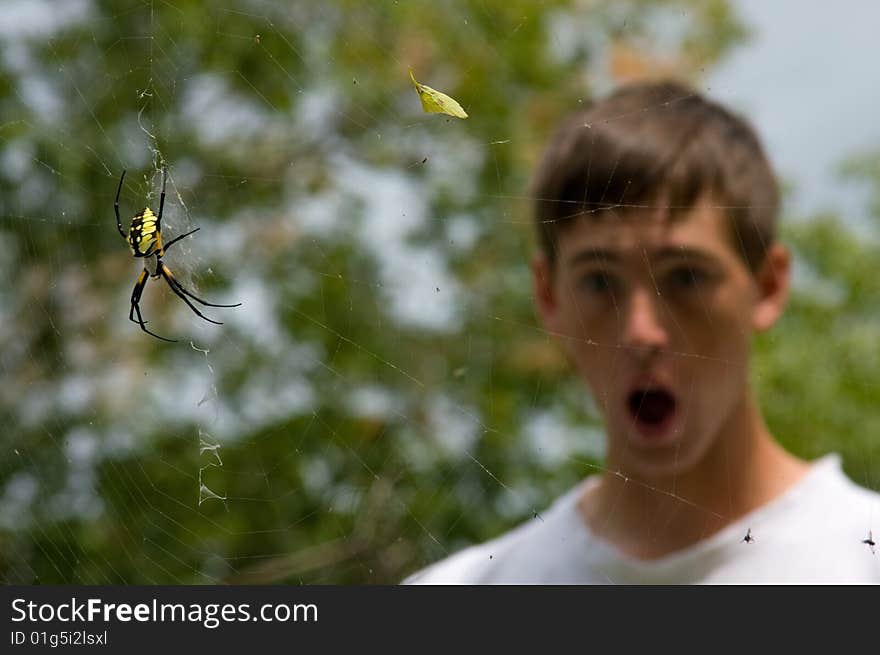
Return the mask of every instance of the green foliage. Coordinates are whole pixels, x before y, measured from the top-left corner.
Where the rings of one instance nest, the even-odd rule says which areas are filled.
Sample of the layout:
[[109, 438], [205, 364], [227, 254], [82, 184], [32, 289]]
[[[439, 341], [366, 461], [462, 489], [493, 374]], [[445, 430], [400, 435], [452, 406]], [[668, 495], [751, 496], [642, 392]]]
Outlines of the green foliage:
[[838, 217], [826, 215], [789, 225], [785, 238], [790, 242], [809, 275], [808, 282], [795, 286], [788, 311], [770, 334], [758, 341], [757, 372], [757, 389], [771, 429], [784, 445], [806, 457], [815, 457], [830, 451], [841, 452], [850, 476], [864, 486], [877, 487], [876, 462], [880, 461], [880, 444], [872, 437], [880, 427], [880, 419], [875, 411], [880, 390], [877, 373], [880, 362], [880, 283], [872, 271], [876, 271], [880, 248], [876, 240], [860, 238]]

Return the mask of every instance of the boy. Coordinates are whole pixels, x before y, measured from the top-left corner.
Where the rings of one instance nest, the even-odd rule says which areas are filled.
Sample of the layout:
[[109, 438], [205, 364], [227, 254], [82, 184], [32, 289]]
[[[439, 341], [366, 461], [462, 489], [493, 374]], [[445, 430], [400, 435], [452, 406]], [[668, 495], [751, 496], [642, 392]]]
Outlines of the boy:
[[752, 334], [769, 329], [782, 314], [789, 289], [790, 255], [776, 239], [778, 184], [754, 132], [742, 119], [677, 83], [638, 83], [626, 87], [570, 119], [554, 137], [539, 168], [534, 187], [534, 206], [541, 250], [532, 263], [536, 307], [546, 329], [563, 343], [570, 361], [597, 401], [606, 424], [607, 460], [601, 474], [590, 477], [555, 502], [548, 511], [493, 541], [466, 549], [406, 579], [410, 583], [650, 583], [880, 583], [880, 557], [875, 556], [872, 534], [880, 534], [880, 495], [856, 486], [844, 476], [837, 454], [809, 463], [783, 450], [770, 434], [749, 387], [748, 364]]

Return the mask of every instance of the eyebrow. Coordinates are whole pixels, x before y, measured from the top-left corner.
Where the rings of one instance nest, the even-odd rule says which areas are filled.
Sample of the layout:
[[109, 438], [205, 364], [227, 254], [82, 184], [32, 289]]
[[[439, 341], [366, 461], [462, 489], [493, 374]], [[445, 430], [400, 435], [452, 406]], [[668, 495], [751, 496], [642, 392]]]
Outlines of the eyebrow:
[[589, 263], [594, 261], [607, 262], [612, 262], [619, 261], [621, 258], [616, 251], [603, 249], [591, 248], [578, 251], [567, 259], [567, 263], [571, 266], [582, 263]]
[[[718, 258], [714, 254], [698, 248], [681, 246], [665, 246], [649, 254], [650, 260], [679, 259], [698, 260], [708, 264], [718, 263]], [[623, 258], [619, 252], [615, 250], [598, 248], [589, 248], [580, 251], [568, 258], [568, 265], [573, 265], [598, 261], [604, 263], [613, 263], [620, 262]]]

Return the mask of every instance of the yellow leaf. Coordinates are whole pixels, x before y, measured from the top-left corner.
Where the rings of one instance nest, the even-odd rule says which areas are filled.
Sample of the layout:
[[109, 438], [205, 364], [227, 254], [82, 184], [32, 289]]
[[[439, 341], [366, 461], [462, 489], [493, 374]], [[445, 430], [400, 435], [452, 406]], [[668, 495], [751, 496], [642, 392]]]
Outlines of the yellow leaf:
[[467, 114], [456, 100], [445, 94], [430, 87], [417, 82], [411, 69], [410, 76], [421, 100], [423, 108], [426, 113], [443, 113], [458, 118], [464, 119], [469, 118]]

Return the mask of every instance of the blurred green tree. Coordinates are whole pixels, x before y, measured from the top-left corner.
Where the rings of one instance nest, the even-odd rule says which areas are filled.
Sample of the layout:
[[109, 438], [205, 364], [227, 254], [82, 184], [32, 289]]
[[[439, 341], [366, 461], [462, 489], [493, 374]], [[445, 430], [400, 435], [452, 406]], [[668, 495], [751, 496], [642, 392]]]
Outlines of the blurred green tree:
[[[2, 32], [5, 57], [0, 64], [0, 229], [2, 398], [5, 456], [0, 465], [0, 580], [31, 583], [391, 582], [464, 544], [489, 538], [530, 515], [601, 463], [601, 428], [555, 345], [535, 324], [526, 262], [532, 240], [525, 193], [536, 157], [558, 119], [622, 78], [673, 73], [696, 81], [747, 35], [726, 2], [685, 0], [454, 2], [220, 2], [156, 2], [34, 3]], [[790, 231], [813, 275], [781, 327], [762, 340], [757, 373], [772, 424], [790, 448], [807, 455], [842, 446], [852, 473], [865, 482], [878, 460], [870, 438], [877, 357], [877, 281], [868, 277], [878, 251], [830, 216]], [[204, 325], [159, 283], [149, 283], [142, 305], [152, 330], [181, 342], [161, 344], [127, 321], [129, 294], [139, 269], [115, 231], [112, 206], [118, 175], [128, 168], [122, 203], [126, 217], [156, 201], [162, 164], [171, 172], [164, 230], [169, 237], [201, 226], [167, 258], [187, 285], [220, 302], [243, 301], [243, 308], [209, 312], [225, 326]], [[466, 122], [424, 113], [408, 78], [411, 67], [418, 79], [457, 98], [471, 116]]]

